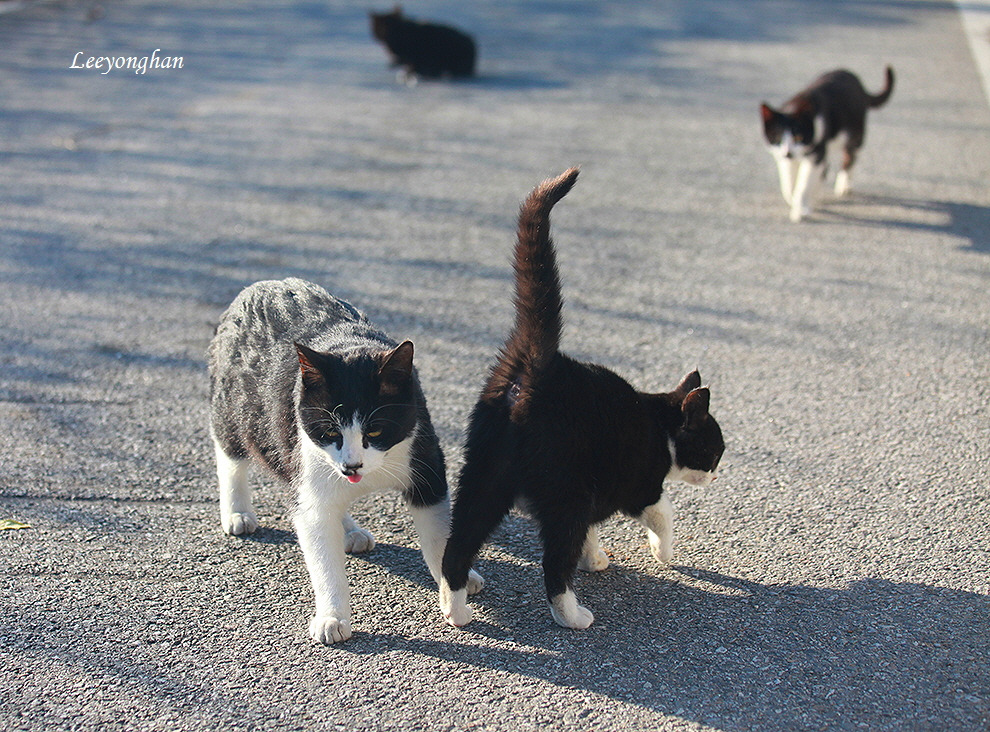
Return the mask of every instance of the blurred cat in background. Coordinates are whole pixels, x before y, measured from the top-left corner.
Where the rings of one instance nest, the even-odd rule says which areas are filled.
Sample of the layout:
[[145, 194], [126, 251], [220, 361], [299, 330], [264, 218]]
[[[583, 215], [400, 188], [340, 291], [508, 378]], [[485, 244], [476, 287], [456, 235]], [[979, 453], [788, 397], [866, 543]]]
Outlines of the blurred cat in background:
[[397, 5], [390, 13], [370, 13], [372, 35], [385, 46], [391, 57], [393, 67], [400, 67], [400, 78], [407, 83], [414, 83], [418, 78], [429, 79], [468, 77], [473, 76], [476, 70], [477, 48], [474, 40], [468, 34], [449, 26], [412, 20], [404, 16], [401, 7]]
[[890, 97], [894, 83], [893, 70], [889, 65], [886, 69], [886, 86], [880, 93], [874, 95], [867, 92], [856, 75], [846, 70], [836, 70], [825, 74], [789, 100], [778, 111], [764, 102], [760, 107], [765, 137], [777, 162], [781, 191], [785, 201], [790, 207], [790, 220], [798, 222], [811, 211], [806, 201], [813, 172], [819, 168], [821, 177], [826, 175], [827, 145], [842, 137], [842, 164], [835, 181], [835, 193], [839, 196], [847, 196], [851, 189], [850, 173], [858, 152], [864, 141], [867, 110], [882, 106]]

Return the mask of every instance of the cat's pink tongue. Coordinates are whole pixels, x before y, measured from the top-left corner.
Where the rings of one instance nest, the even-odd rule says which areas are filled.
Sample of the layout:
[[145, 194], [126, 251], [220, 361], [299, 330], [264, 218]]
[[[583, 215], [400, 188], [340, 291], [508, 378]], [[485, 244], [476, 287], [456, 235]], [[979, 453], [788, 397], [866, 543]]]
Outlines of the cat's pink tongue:
[[358, 474], [346, 476], [347, 480], [353, 484], [360, 482], [362, 478], [362, 476]]

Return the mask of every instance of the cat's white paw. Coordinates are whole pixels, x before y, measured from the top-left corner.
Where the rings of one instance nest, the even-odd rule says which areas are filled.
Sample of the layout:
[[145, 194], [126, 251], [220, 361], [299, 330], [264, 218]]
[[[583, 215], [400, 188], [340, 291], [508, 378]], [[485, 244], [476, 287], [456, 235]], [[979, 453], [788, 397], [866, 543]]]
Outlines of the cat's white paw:
[[672, 562], [673, 556], [673, 543], [671, 537], [661, 537], [654, 533], [650, 532], [649, 537], [651, 552], [656, 559], [663, 565], [668, 565]]
[[811, 214], [811, 209], [804, 206], [794, 206], [790, 212], [790, 220], [795, 223], [799, 222], [804, 218]]
[[232, 512], [232, 513], [220, 516], [223, 530], [227, 535], [237, 536], [254, 533], [258, 529], [259, 525], [257, 517], [252, 512]]
[[467, 604], [466, 600], [468, 592], [467, 587], [457, 591], [452, 591], [445, 580], [440, 585], [439, 599], [441, 610], [446, 622], [456, 627], [461, 627], [470, 623], [473, 618], [473, 611]]
[[602, 549], [598, 548], [594, 552], [583, 554], [578, 563], [578, 568], [583, 571], [590, 572], [597, 572], [605, 570], [609, 565], [608, 555]]
[[478, 593], [483, 589], [485, 582], [482, 576], [474, 570], [470, 570], [466, 587], [467, 593], [469, 595], [473, 595]]
[[315, 640], [325, 645], [329, 645], [347, 640], [352, 637], [352, 631], [348, 620], [330, 616], [314, 616], [309, 627], [310, 636]]
[[370, 551], [377, 545], [373, 535], [363, 528], [358, 527], [345, 533], [344, 544], [346, 553], [362, 553]]
[[568, 591], [556, 597], [551, 601], [550, 612], [555, 622], [559, 625], [573, 629], [587, 629], [594, 621], [594, 614], [584, 606], [579, 605], [573, 592]]

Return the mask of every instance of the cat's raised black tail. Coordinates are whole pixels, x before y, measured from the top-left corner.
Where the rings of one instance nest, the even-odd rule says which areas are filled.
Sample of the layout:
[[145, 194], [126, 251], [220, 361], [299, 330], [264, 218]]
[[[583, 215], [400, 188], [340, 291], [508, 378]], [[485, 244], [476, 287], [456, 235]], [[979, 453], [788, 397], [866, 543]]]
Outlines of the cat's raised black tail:
[[558, 177], [543, 182], [532, 191], [521, 206], [514, 260], [516, 321], [503, 347], [482, 399], [491, 403], [506, 400], [514, 420], [524, 415], [533, 379], [543, 371], [558, 351], [562, 327], [562, 295], [554, 248], [550, 233], [550, 211], [573, 187], [579, 172], [578, 168], [571, 168]]
[[886, 103], [892, 93], [894, 84], [894, 75], [892, 67], [888, 65], [885, 70], [886, 78], [885, 88], [879, 93], [875, 95], [869, 95], [870, 103], [870, 107], [875, 108], [879, 107]]

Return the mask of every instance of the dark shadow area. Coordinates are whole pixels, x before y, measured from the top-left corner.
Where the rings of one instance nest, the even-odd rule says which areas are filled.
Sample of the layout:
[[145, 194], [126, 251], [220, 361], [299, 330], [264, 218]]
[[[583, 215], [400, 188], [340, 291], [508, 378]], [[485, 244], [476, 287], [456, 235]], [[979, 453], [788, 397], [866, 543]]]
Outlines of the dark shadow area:
[[[879, 195], [854, 193], [850, 200], [829, 201], [824, 204], [821, 212], [829, 218], [857, 225], [897, 230], [902, 229], [949, 235], [969, 240], [963, 249], [985, 254], [990, 252], [990, 207], [950, 201], [939, 201]], [[902, 209], [903, 216], [871, 216], [869, 212], [855, 213], [843, 210], [855, 205]], [[920, 216], [943, 219], [937, 222], [919, 221]]]
[[[341, 651], [358, 654], [402, 650], [477, 667], [533, 676], [566, 688], [579, 688], [723, 730], [869, 729], [976, 729], [990, 723], [990, 686], [985, 665], [990, 649], [990, 599], [981, 595], [919, 584], [865, 578], [842, 589], [766, 584], [680, 566], [670, 580], [613, 567], [600, 575], [581, 577], [578, 594], [596, 613], [596, 623], [586, 631], [572, 631], [554, 626], [533, 577], [520, 586], [530, 591], [521, 602], [504, 589], [494, 623], [477, 621], [461, 630], [449, 629], [450, 639], [442, 642], [383, 634], [359, 634]], [[473, 603], [496, 611], [486, 596], [498, 585], [520, 579], [517, 567], [487, 565], [489, 586]], [[479, 635], [502, 644], [475, 646], [458, 638]], [[526, 638], [525, 646], [511, 646], [520, 634]]]

